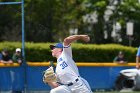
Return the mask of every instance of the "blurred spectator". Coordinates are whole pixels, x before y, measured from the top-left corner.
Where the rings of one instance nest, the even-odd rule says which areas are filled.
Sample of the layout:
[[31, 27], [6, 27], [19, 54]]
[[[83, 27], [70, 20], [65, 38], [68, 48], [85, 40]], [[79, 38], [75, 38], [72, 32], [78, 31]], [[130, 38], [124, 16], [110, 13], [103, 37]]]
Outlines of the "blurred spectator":
[[7, 49], [3, 49], [1, 53], [0, 54], [0, 62], [3, 63], [13, 63], [12, 59], [11, 58]]
[[139, 63], [140, 59], [140, 48], [139, 46], [136, 56], [136, 68], [139, 69], [140, 67]]
[[[21, 51], [21, 49], [20, 48], [16, 48], [15, 52], [13, 54], [12, 58], [13, 62], [20, 63], [22, 62]], [[22, 91], [18, 90], [13, 90], [12, 93], [22, 93]]]
[[127, 63], [127, 61], [124, 56], [124, 54], [121, 50], [116, 57], [115, 57], [113, 61], [116, 63]]
[[21, 49], [19, 48], [18, 47], [15, 51], [15, 52], [12, 57], [13, 62], [20, 63], [22, 62]]

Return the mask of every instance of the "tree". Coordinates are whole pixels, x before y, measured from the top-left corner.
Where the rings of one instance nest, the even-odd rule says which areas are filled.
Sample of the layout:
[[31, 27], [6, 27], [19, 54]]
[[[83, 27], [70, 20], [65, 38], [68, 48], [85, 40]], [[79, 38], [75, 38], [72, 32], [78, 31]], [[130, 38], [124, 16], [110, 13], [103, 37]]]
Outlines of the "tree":
[[[91, 39], [91, 43], [101, 44], [102, 43], [120, 43], [118, 44], [128, 45], [128, 37], [126, 34], [126, 24], [129, 20], [134, 22], [134, 33], [133, 37], [134, 39], [132, 45], [134, 46], [138, 46], [140, 40], [138, 34], [139, 34], [139, 30], [140, 8], [140, 3], [136, 0], [25, 0], [25, 35], [26, 41], [31, 42], [55, 42], [62, 41], [66, 36], [70, 35], [70, 31], [74, 30], [79, 32], [74, 34], [86, 34], [90, 35]], [[21, 10], [20, 6], [12, 5], [9, 6], [5, 5], [1, 7], [0, 8], [1, 9], [0, 14], [1, 14], [0, 19], [2, 20], [0, 23], [0, 41], [10, 40], [13, 41], [21, 41]], [[113, 37], [113, 35], [111, 34], [115, 32], [118, 36]], [[118, 29], [116, 30], [114, 32], [114, 29]], [[6, 0], [2, 0], [0, 1], [4, 1]], [[9, 34], [6, 33], [11, 33]]]

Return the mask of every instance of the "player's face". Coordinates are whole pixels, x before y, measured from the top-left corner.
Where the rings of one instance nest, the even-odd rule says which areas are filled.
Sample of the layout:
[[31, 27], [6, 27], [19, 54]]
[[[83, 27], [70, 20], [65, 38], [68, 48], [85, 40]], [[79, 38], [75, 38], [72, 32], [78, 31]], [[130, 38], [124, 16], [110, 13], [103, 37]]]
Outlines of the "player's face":
[[54, 48], [50, 51], [52, 51], [52, 56], [57, 58], [62, 50], [63, 49], [58, 48]]

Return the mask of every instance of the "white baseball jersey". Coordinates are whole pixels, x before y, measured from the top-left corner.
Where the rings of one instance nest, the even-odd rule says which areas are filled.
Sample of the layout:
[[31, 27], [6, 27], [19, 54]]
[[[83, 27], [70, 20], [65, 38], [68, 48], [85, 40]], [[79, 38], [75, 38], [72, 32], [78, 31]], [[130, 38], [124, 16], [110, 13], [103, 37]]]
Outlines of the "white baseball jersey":
[[[57, 87], [52, 89], [51, 89], [50, 93], [94, 93], [91, 90], [89, 85], [87, 81], [84, 79], [80, 77], [79, 76], [78, 68], [77, 67], [72, 57], [72, 51], [70, 46], [64, 46], [63, 51], [59, 58], [57, 60], [56, 73], [58, 81], [59, 82], [63, 84]], [[69, 85], [72, 81], [73, 83], [73, 84], [69, 86], [68, 83]], [[77, 80], [79, 81], [76, 81]]]
[[69, 83], [74, 81], [74, 80], [78, 78], [79, 74], [78, 69], [73, 59], [72, 58], [72, 51], [70, 46], [64, 46], [63, 51], [59, 58], [57, 59], [56, 74], [59, 82], [60, 82], [64, 84], [69, 84]]

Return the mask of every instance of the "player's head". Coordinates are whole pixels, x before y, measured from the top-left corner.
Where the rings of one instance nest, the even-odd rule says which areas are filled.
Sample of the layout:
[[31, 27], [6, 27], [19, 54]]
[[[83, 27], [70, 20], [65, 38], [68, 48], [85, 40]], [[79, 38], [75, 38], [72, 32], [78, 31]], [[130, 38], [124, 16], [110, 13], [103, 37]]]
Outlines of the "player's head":
[[50, 48], [52, 52], [52, 56], [58, 58], [62, 52], [63, 50], [63, 44], [62, 43], [58, 43], [54, 45], [50, 45]]
[[63, 44], [62, 43], [58, 43], [54, 45], [50, 45], [50, 49], [53, 50], [55, 48], [59, 48], [63, 49]]

